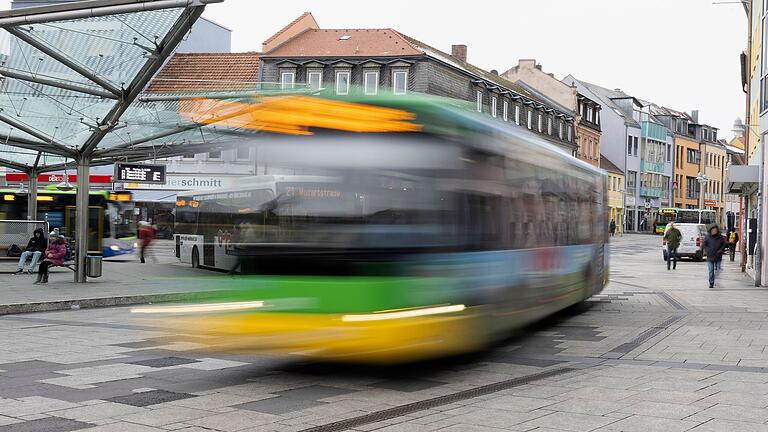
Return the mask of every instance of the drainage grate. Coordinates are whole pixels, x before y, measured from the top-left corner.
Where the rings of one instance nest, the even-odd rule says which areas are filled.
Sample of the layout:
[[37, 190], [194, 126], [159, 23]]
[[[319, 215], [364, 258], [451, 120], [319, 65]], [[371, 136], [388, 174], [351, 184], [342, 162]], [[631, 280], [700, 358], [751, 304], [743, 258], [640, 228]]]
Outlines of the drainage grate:
[[372, 423], [386, 420], [433, 408], [444, 405], [493, 393], [523, 385], [534, 381], [575, 371], [573, 368], [559, 368], [553, 370], [516, 378], [482, 386], [476, 388], [399, 406], [336, 422], [305, 429], [299, 432], [332, 432], [341, 431]]
[[667, 293], [665, 292], [656, 292], [655, 294], [662, 298], [664, 300], [673, 307], [678, 310], [686, 310], [688, 309], [673, 297]]

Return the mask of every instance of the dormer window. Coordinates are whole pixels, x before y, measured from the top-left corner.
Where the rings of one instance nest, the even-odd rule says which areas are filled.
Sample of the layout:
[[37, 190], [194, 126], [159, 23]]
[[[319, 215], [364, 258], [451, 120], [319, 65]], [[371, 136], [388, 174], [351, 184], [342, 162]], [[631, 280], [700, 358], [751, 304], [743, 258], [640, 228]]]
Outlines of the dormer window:
[[295, 86], [295, 71], [281, 71], [281, 89], [293, 89]]
[[347, 70], [336, 71], [336, 95], [345, 95], [349, 94], [350, 86], [350, 78], [351, 72]]
[[496, 96], [492, 96], [491, 99], [491, 114], [493, 118], [497, 117], [497, 98]]
[[364, 73], [364, 93], [367, 95], [376, 95], [378, 91], [379, 81], [379, 70], [366, 70]]

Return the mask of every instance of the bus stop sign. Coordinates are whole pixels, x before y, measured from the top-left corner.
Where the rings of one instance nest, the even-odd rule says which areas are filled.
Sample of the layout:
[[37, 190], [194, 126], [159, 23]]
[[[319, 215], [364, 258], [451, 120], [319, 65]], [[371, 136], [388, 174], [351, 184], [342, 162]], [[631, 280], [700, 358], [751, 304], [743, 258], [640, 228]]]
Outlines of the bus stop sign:
[[166, 184], [166, 169], [165, 165], [134, 164], [128, 163], [115, 163], [115, 182], [136, 183]]

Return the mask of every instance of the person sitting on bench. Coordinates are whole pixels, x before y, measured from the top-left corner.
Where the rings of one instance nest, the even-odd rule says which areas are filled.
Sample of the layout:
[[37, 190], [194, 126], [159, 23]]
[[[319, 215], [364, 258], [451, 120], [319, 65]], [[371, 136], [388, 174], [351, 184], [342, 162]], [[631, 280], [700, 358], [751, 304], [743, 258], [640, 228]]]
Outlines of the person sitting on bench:
[[47, 283], [48, 281], [48, 274], [50, 266], [58, 266], [63, 265], [67, 250], [64, 237], [54, 232], [51, 232], [49, 238], [49, 244], [45, 251], [43, 262], [40, 264], [37, 278], [34, 284]]
[[17, 271], [13, 274], [19, 274], [23, 273], [24, 266], [27, 260], [31, 257], [31, 261], [27, 273], [32, 274], [43, 253], [47, 249], [48, 242], [44, 235], [44, 231], [39, 228], [33, 232], [33, 236], [29, 241], [25, 251], [21, 255], [18, 264]]

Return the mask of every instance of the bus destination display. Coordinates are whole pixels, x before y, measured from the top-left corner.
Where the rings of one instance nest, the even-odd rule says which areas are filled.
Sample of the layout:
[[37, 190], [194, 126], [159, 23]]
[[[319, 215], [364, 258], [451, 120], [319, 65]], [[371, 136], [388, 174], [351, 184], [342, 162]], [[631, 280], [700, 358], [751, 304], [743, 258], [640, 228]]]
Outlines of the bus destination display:
[[166, 184], [166, 169], [165, 165], [132, 164], [127, 163], [116, 163], [115, 181], [118, 182], [143, 183], [160, 184]]

